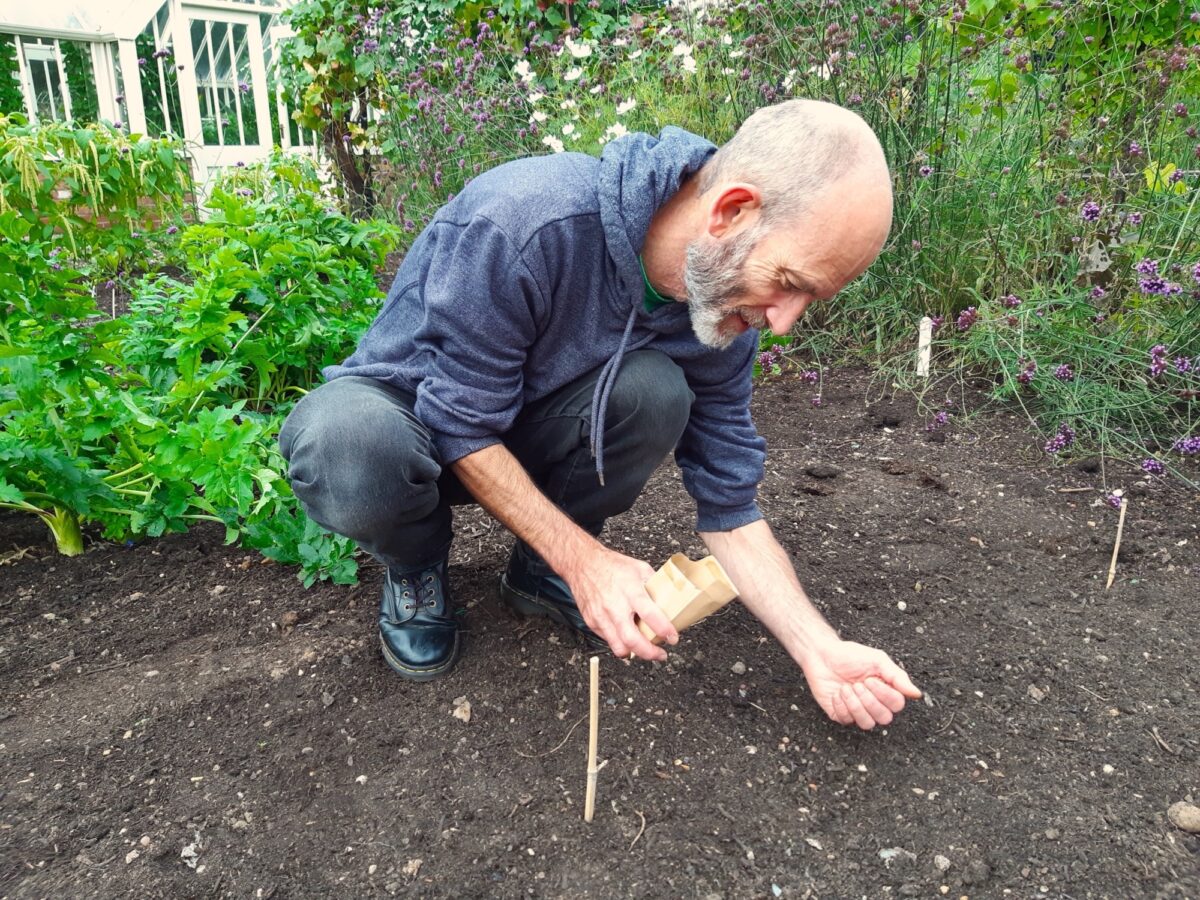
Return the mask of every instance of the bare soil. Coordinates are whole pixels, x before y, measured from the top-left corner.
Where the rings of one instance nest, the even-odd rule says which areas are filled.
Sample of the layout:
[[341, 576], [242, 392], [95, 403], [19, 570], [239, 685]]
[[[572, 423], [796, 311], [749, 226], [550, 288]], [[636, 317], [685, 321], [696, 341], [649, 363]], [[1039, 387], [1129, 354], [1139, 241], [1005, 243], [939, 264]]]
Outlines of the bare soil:
[[[1165, 482], [1143, 483], [1132, 466], [1052, 466], [1021, 419], [997, 412], [929, 433], [912, 400], [880, 397], [884, 385], [858, 371], [829, 374], [819, 409], [810, 403], [813, 388], [789, 374], [759, 386], [755, 416], [772, 449], [760, 502], [816, 601], [844, 636], [887, 649], [928, 693], [888, 728], [867, 734], [831, 724], [810, 699], [801, 671], [739, 604], [687, 632], [665, 665], [602, 660], [601, 774], [596, 821], [583, 824], [588, 655], [569, 633], [544, 621], [518, 621], [499, 605], [495, 590], [511, 538], [478, 509], [460, 514], [451, 572], [468, 633], [465, 658], [447, 678], [421, 685], [398, 680], [380, 660], [374, 631], [380, 569], [366, 562], [359, 587], [301, 587], [292, 571], [223, 544], [212, 529], [126, 546], [95, 541], [75, 560], [53, 556], [37, 523], [15, 517], [0, 523], [0, 740], [0, 897], [882, 897], [1200, 898], [1200, 839], [1166, 822], [1171, 803], [1200, 799], [1200, 741], [1197, 495]], [[633, 511], [609, 524], [608, 541], [656, 565], [675, 551], [704, 555], [677, 471], [666, 461]], [[1118, 517], [1101, 499], [1112, 486], [1133, 488], [1115, 585], [1103, 589]], [[459, 697], [471, 703], [469, 722], [451, 715]]]

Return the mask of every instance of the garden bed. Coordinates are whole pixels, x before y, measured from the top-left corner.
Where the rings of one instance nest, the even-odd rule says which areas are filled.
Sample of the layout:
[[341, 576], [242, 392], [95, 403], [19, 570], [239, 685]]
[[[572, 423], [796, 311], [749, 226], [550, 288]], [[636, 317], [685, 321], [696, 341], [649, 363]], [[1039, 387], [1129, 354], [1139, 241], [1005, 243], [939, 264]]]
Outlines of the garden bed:
[[[1002, 413], [929, 433], [910, 400], [878, 401], [880, 385], [858, 372], [833, 372], [815, 408], [811, 387], [788, 375], [759, 385], [755, 416], [771, 447], [761, 503], [816, 600], [843, 635], [887, 649], [928, 693], [887, 729], [868, 734], [830, 724], [810, 699], [800, 671], [738, 604], [688, 633], [663, 665], [602, 660], [601, 783], [595, 823], [583, 824], [588, 656], [567, 633], [542, 621], [519, 622], [499, 606], [494, 589], [511, 540], [477, 509], [460, 514], [451, 572], [469, 631], [464, 659], [450, 676], [423, 686], [397, 680], [379, 658], [374, 627], [380, 569], [364, 564], [361, 586], [302, 589], [291, 570], [222, 543], [220, 528], [126, 546], [94, 542], [79, 559], [52, 556], [36, 519], [0, 518], [0, 552], [32, 548], [0, 569], [0, 845], [0, 896], [277, 897], [406, 896], [1057, 897], [1200, 897], [1200, 839], [1166, 823], [1171, 803], [1200, 796], [1196, 590], [1200, 567], [1197, 496], [1161, 481], [1132, 492], [1116, 584], [1104, 590], [1117, 513], [1101, 502], [1106, 489], [1139, 481], [1134, 467], [1052, 467], [1022, 420]], [[633, 511], [610, 524], [611, 545], [657, 564], [674, 551], [703, 554], [677, 471], [665, 463]], [[451, 715], [461, 696], [472, 705], [469, 723]]]

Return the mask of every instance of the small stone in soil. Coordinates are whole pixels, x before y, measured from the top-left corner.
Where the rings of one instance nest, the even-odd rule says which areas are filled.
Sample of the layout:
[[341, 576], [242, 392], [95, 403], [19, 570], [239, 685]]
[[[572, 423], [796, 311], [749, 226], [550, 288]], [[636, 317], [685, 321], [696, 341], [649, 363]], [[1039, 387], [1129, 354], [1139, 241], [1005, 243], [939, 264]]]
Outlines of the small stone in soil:
[[739, 660], [734, 663], [731, 667], [732, 672], [737, 675], [743, 675], [748, 671], [745, 663]]
[[1200, 833], [1200, 807], [1181, 801], [1172, 805], [1168, 810], [1167, 816], [1169, 821], [1177, 828], [1192, 833]]

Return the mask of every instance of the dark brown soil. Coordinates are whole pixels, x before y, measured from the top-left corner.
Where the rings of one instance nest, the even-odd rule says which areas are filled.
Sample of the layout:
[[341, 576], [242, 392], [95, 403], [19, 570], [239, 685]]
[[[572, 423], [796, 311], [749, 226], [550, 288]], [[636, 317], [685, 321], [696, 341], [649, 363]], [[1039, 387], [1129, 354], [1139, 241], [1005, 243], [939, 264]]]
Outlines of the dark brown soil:
[[[227, 546], [209, 529], [127, 547], [96, 542], [76, 560], [51, 556], [35, 522], [0, 520], [0, 552], [29, 550], [0, 568], [0, 889], [5, 897], [781, 897], [1200, 897], [1200, 840], [1165, 821], [1172, 802], [1200, 799], [1197, 496], [1163, 482], [1135, 489], [1114, 588], [1103, 590], [1118, 514], [1100, 503], [1103, 488], [1135, 483], [1133, 468], [1051, 467], [1020, 420], [1000, 413], [927, 434], [911, 400], [878, 400], [879, 382], [844, 371], [826, 380], [823, 407], [811, 406], [812, 388], [786, 376], [760, 386], [755, 414], [772, 447], [761, 503], [815, 599], [843, 635], [887, 649], [929, 693], [887, 729], [868, 734], [830, 724], [810, 699], [800, 670], [737, 604], [688, 632], [666, 665], [602, 661], [601, 775], [596, 822], [582, 823], [587, 727], [586, 654], [567, 633], [543, 621], [518, 621], [499, 607], [494, 588], [510, 542], [501, 528], [475, 509], [459, 516], [452, 575], [469, 631], [466, 657], [449, 677], [423, 686], [398, 680], [379, 659], [374, 629], [379, 568], [365, 564], [362, 586], [301, 588], [291, 571]], [[610, 544], [656, 564], [677, 550], [703, 555], [676, 469], [665, 463], [634, 511], [610, 524]], [[457, 697], [470, 701], [469, 723], [451, 715]]]

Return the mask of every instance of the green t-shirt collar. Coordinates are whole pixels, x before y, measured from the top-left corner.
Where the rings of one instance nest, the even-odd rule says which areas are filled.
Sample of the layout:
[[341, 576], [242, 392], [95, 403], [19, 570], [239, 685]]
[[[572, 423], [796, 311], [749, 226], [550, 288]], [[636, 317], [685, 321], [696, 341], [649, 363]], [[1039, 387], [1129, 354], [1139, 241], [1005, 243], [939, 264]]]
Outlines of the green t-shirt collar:
[[668, 298], [661, 295], [655, 290], [649, 281], [642, 258], [639, 255], [639, 263], [641, 266], [645, 286], [644, 305], [646, 312], [653, 312], [657, 309], [668, 304], [675, 302], [672, 298]]

